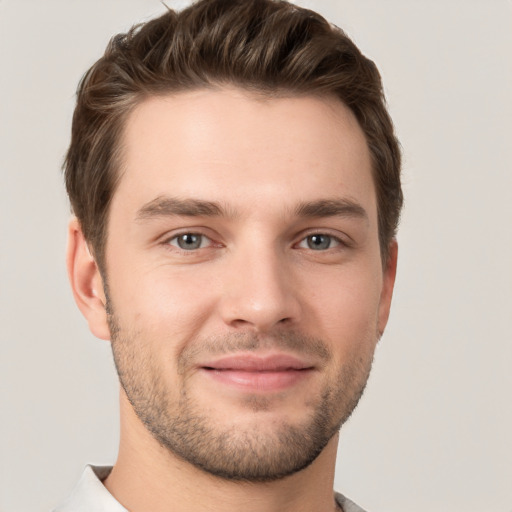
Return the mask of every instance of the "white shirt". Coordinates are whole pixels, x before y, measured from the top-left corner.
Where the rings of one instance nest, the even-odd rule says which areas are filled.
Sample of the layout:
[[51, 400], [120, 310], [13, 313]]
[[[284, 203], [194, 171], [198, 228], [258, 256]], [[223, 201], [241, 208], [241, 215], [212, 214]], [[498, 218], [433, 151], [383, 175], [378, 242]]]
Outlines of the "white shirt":
[[109, 474], [112, 468], [109, 466], [95, 466], [87, 465], [79, 481], [65, 502], [64, 502], [52, 512], [128, 512], [108, 491], [102, 482]]
[[[95, 466], [87, 465], [81, 478], [66, 501], [56, 508], [53, 512], [128, 512], [108, 491], [105, 487], [102, 482], [109, 474], [113, 467], [110, 466]], [[343, 512], [364, 512], [364, 510], [337, 492], [336, 497], [338, 503], [342, 508]]]

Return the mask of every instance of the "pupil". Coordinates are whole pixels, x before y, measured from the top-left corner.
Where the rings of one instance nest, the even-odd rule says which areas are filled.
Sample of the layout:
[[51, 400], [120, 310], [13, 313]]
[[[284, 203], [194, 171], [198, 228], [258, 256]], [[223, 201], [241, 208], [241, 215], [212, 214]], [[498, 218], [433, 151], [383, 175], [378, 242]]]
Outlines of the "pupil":
[[310, 248], [316, 250], [329, 248], [330, 244], [330, 237], [329, 237], [325, 235], [313, 235], [309, 237], [309, 244]]
[[178, 243], [181, 249], [194, 249], [199, 247], [200, 245], [201, 240], [199, 235], [189, 234], [184, 234], [179, 238]]

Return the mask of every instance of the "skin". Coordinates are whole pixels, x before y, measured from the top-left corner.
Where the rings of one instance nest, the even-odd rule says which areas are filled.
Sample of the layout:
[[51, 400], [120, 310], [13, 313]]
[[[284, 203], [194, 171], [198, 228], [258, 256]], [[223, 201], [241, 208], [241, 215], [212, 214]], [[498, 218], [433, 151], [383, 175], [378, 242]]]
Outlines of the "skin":
[[[68, 268], [75, 299], [95, 336], [112, 341], [117, 365], [133, 403], [121, 388], [121, 439], [118, 460], [104, 485], [131, 512], [172, 510], [176, 512], [211, 510], [235, 511], [334, 511], [333, 488], [338, 428], [353, 409], [367, 379], [376, 344], [387, 323], [395, 277], [397, 249], [395, 240], [390, 244], [388, 261], [383, 269], [378, 239], [376, 198], [368, 147], [354, 115], [338, 99], [305, 96], [265, 99], [232, 87], [146, 99], [130, 114], [125, 126], [122, 176], [111, 205], [106, 250], [109, 307], [102, 278], [75, 218], [69, 226]], [[184, 393], [214, 432], [228, 432], [232, 426], [259, 446], [267, 442], [275, 449], [281, 449], [273, 434], [289, 427], [303, 428], [320, 406], [320, 396], [328, 389], [337, 397], [329, 406], [329, 439], [314, 462], [288, 476], [265, 482], [242, 482], [217, 477], [194, 466], [168, 449], [151, 434], [133, 404], [158, 391], [165, 398], [168, 416], [187, 414], [178, 407]], [[237, 340], [253, 340], [258, 356], [285, 352], [307, 360], [315, 369], [295, 384], [277, 389], [244, 389], [215, 380], [199, 366], [219, 354], [248, 352]], [[162, 197], [215, 202], [222, 207], [224, 215], [172, 215]], [[299, 214], [299, 205], [337, 200], [351, 206], [339, 213]], [[197, 250], [181, 250], [175, 236], [185, 233], [205, 235]], [[317, 251], [309, 246], [313, 235], [329, 236], [330, 246]], [[293, 339], [296, 332], [301, 345], [281, 344], [279, 335]], [[325, 355], [309, 349], [316, 339]], [[162, 211], [156, 216], [155, 200]]]

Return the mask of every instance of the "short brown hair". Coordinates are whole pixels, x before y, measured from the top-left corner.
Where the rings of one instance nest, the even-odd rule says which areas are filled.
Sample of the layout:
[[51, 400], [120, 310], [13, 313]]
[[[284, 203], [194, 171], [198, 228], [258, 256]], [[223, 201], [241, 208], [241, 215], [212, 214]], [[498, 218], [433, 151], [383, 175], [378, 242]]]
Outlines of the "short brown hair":
[[161, 16], [113, 37], [104, 54], [86, 73], [78, 86], [76, 107], [73, 118], [71, 143], [64, 164], [66, 186], [73, 210], [81, 225], [85, 238], [92, 247], [99, 267], [104, 270], [104, 247], [106, 242], [109, 206], [120, 176], [121, 149], [120, 143], [125, 119], [135, 106], [149, 96], [230, 84], [270, 96], [301, 95], [335, 95], [354, 113], [366, 137], [372, 160], [378, 207], [379, 239], [383, 261], [387, 258], [389, 244], [395, 235], [403, 200], [400, 182], [401, 151], [386, 106], [379, 72], [373, 62], [364, 56], [342, 30], [330, 24], [317, 13], [280, 0], [201, 0], [180, 12], [170, 10]]

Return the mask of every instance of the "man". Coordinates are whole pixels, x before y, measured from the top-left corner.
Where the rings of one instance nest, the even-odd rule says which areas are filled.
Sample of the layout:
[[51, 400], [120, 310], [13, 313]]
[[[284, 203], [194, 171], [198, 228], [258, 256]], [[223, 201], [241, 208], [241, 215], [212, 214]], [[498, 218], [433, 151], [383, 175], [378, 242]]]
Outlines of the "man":
[[74, 296], [94, 335], [111, 342], [120, 382], [121, 436], [118, 459], [113, 468], [87, 468], [72, 496], [56, 511], [304, 511], [363, 510], [332, 489], [339, 429], [353, 411], [365, 387], [377, 342], [385, 328], [390, 308], [397, 258], [396, 229], [402, 201], [399, 148], [385, 107], [379, 73], [342, 32], [311, 11], [273, 0], [202, 0], [179, 13], [172, 11], [114, 38], [103, 57], [87, 72], [79, 87], [70, 147], [65, 164], [66, 184], [75, 216], [69, 225], [68, 269]]

